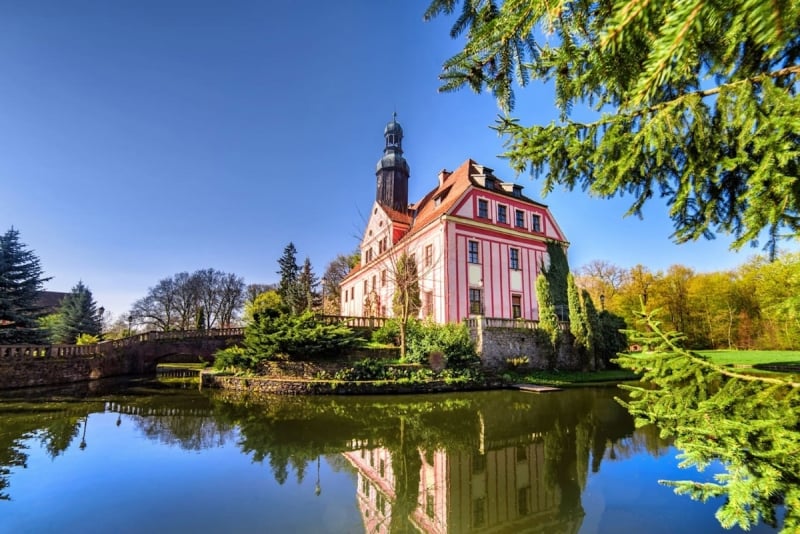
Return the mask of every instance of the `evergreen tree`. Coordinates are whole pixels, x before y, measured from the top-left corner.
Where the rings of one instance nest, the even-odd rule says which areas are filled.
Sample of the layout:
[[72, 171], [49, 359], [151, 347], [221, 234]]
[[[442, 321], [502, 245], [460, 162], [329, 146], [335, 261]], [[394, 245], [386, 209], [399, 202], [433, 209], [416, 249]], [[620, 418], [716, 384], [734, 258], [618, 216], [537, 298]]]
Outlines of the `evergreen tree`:
[[628, 339], [625, 332], [628, 327], [623, 318], [604, 309], [598, 316], [598, 331], [596, 351], [598, 357], [606, 367], [621, 353], [627, 351], [628, 347]]
[[539, 305], [539, 319], [538, 328], [545, 332], [553, 351], [553, 358], [557, 353], [561, 337], [558, 317], [556, 313], [548, 280], [545, 275], [541, 274], [536, 278], [536, 288], [537, 298]]
[[204, 308], [203, 306], [199, 306], [197, 309], [195, 323], [195, 328], [198, 330], [206, 330], [206, 320]]
[[300, 302], [302, 305], [302, 311], [309, 311], [313, 309], [315, 298], [316, 300], [316, 287], [319, 283], [313, 272], [310, 259], [306, 257], [298, 279]]
[[[582, 289], [580, 301], [582, 313], [581, 315], [585, 322], [586, 337], [587, 341], [586, 347], [588, 355], [592, 359], [595, 371], [600, 369], [600, 363], [598, 359], [598, 348], [602, 343], [601, 337], [600, 320], [597, 310], [588, 291]], [[627, 344], [615, 351], [615, 353], [627, 349]]]
[[569, 321], [570, 331], [573, 337], [574, 346], [578, 353], [581, 361], [584, 365], [588, 364], [592, 344], [590, 338], [588, 320], [585, 306], [574, 280], [572, 273], [569, 273], [567, 277], [567, 288], [569, 312]]
[[[604, 0], [597, 2], [510, 0], [433, 0], [425, 14], [426, 19], [460, 10], [450, 36], [466, 35], [465, 48], [444, 63], [441, 91], [453, 91], [466, 86], [480, 93], [491, 89], [506, 114], [514, 108], [513, 81], [525, 86], [532, 80], [553, 83], [560, 119], [547, 125], [525, 126], [509, 116], [500, 117], [496, 130], [506, 137], [506, 154], [515, 170], [544, 175], [543, 191], [549, 192], [558, 187], [579, 188], [597, 197], [633, 196], [628, 213], [641, 216], [644, 204], [652, 197], [666, 198], [678, 243], [710, 236], [717, 232], [734, 234], [736, 248], [766, 236], [766, 248], [774, 254], [779, 238], [800, 233], [800, 163], [797, 85], [800, 80], [800, 2], [787, 0], [669, 0], [635, 3], [625, 0]], [[581, 123], [569, 117], [578, 110], [595, 118]]]
[[70, 293], [63, 299], [59, 312], [62, 319], [55, 329], [55, 336], [58, 343], [73, 344], [82, 333], [100, 337], [102, 330], [102, 319], [91, 292], [80, 280], [77, 285], [73, 287]]
[[41, 343], [46, 341], [47, 334], [39, 325], [37, 320], [42, 314], [42, 310], [36, 303], [44, 282], [51, 279], [42, 277], [43, 271], [38, 257], [19, 240], [19, 232], [13, 227], [0, 237], [0, 345], [5, 344]]
[[401, 358], [405, 357], [407, 342], [407, 328], [409, 319], [415, 318], [418, 314], [421, 307], [421, 303], [417, 265], [414, 258], [403, 251], [394, 266], [395, 288], [393, 298], [393, 308], [394, 316], [398, 318], [400, 329], [400, 338]]
[[569, 316], [569, 311], [567, 289], [567, 278], [570, 272], [565, 250], [561, 243], [551, 240], [547, 242], [547, 251], [549, 259], [549, 265], [542, 267], [542, 272], [547, 278], [552, 300], [556, 314], [560, 321], [567, 321]]
[[299, 283], [300, 269], [296, 261], [297, 250], [291, 241], [285, 248], [282, 256], [278, 261], [280, 269], [277, 273], [280, 277], [278, 292], [285, 306], [287, 306], [293, 314], [297, 314], [303, 308]]
[[740, 373], [710, 361], [705, 357], [682, 348], [681, 334], [662, 330], [661, 325], [652, 314], [642, 314], [646, 333], [630, 332], [634, 341], [650, 349], [638, 354], [621, 354], [616, 363], [641, 375], [642, 385], [621, 385], [631, 392], [629, 402], [620, 401], [635, 417], [637, 426], [657, 423], [663, 438], [674, 437], [675, 446], [681, 449], [681, 467], [697, 467], [700, 472], [710, 464], [722, 466], [726, 471], [702, 482], [688, 480], [661, 482], [675, 488], [676, 493], [688, 495], [697, 500], [715, 499], [721, 505], [715, 516], [725, 529], [737, 525], [745, 531], [762, 520], [775, 527], [777, 521], [776, 506], [784, 507], [783, 533], [797, 532], [800, 527], [800, 435], [800, 385], [792, 375], [763, 377]]

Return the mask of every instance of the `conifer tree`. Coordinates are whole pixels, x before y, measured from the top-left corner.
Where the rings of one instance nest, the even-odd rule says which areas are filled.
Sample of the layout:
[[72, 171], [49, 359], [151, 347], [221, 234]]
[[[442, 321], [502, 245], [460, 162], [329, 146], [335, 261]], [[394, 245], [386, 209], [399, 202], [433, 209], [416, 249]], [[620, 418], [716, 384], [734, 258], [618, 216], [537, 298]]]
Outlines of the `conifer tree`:
[[13, 227], [0, 237], [0, 344], [40, 343], [46, 341], [47, 334], [39, 325], [37, 320], [42, 314], [42, 310], [37, 304], [38, 296], [43, 287], [43, 283], [51, 279], [42, 277], [43, 271], [38, 257], [19, 240], [19, 232]]
[[77, 285], [73, 287], [70, 293], [63, 299], [59, 311], [61, 319], [55, 329], [55, 337], [58, 343], [73, 344], [82, 333], [100, 337], [102, 330], [102, 319], [90, 290], [80, 280]]
[[559, 325], [559, 319], [556, 313], [548, 280], [545, 275], [539, 274], [536, 280], [536, 291], [539, 308], [539, 321], [538, 326], [547, 336], [553, 351], [553, 357], [557, 353], [561, 337]]
[[310, 259], [306, 257], [298, 278], [299, 293], [300, 299], [299, 301], [302, 305], [302, 311], [309, 311], [313, 309], [316, 293], [316, 286], [318, 285], [318, 281], [313, 271], [311, 264]]
[[[595, 371], [601, 368], [598, 359], [598, 348], [603, 343], [601, 339], [602, 333], [600, 327], [600, 320], [595, 306], [588, 291], [584, 289], [580, 295], [581, 315], [584, 321], [584, 326], [586, 333], [586, 347], [588, 355], [592, 359]], [[623, 345], [618, 351], [624, 350], [627, 347]]]
[[589, 328], [585, 305], [577, 288], [572, 272], [567, 275], [567, 289], [569, 312], [569, 320], [570, 332], [573, 337], [573, 343], [575, 348], [578, 352], [580, 359], [584, 364], [588, 363], [592, 345], [589, 332]]
[[[479, 93], [491, 90], [505, 114], [495, 127], [506, 140], [506, 156], [518, 172], [528, 169], [544, 179], [542, 190], [546, 193], [562, 186], [605, 198], [628, 195], [634, 199], [627, 213], [641, 216], [644, 204], [653, 197], [664, 197], [675, 227], [674, 239], [678, 242], [712, 237], [717, 232], [734, 234], [736, 248], [766, 236], [766, 248], [774, 255], [779, 239], [800, 233], [800, 150], [800, 100], [796, 97], [800, 76], [800, 2], [788, 0], [667, 0], [644, 2], [605, 0], [597, 2], [510, 0], [433, 0], [425, 13], [426, 19], [461, 11], [450, 32], [452, 38], [466, 36], [464, 48], [444, 63], [441, 91], [453, 91], [466, 86]], [[524, 86], [534, 80], [554, 84], [559, 119], [545, 125], [526, 126], [508, 115], [515, 104], [514, 81]], [[588, 120], [573, 120], [579, 109]]]
[[195, 328], [198, 330], [206, 330], [206, 320], [204, 308], [203, 306], [199, 306], [197, 309], [195, 321]]
[[595, 351], [598, 358], [605, 365], [607, 365], [622, 352], [628, 350], [628, 339], [626, 333], [628, 326], [623, 318], [605, 310], [598, 314], [597, 323], [597, 330]]
[[285, 306], [294, 314], [298, 314], [303, 307], [301, 299], [302, 296], [299, 285], [300, 268], [297, 264], [296, 258], [297, 250], [291, 241], [285, 248], [282, 256], [278, 261], [280, 269], [277, 273], [280, 277], [278, 292]]
[[568, 307], [567, 278], [570, 273], [569, 266], [565, 250], [561, 243], [551, 240], [547, 242], [547, 251], [550, 263], [546, 266], [542, 265], [542, 272], [547, 278], [552, 300], [556, 314], [560, 321], [564, 321], [568, 320]]
[[631, 392], [629, 401], [619, 401], [635, 416], [637, 426], [657, 423], [663, 438], [674, 437], [676, 447], [681, 449], [681, 467], [697, 467], [700, 471], [713, 462], [726, 469], [709, 481], [660, 481], [674, 488], [676, 492], [701, 501], [722, 497], [716, 517], [725, 529], [737, 525], [746, 531], [760, 520], [776, 525], [776, 506], [784, 504], [783, 533], [795, 533], [800, 529], [800, 441], [800, 385], [792, 375], [763, 377], [746, 374], [713, 363], [704, 356], [682, 349], [682, 333], [664, 331], [651, 313], [642, 315], [645, 333], [631, 331], [632, 340], [648, 348], [645, 352], [620, 355], [616, 363], [641, 375], [642, 386], [621, 385]]

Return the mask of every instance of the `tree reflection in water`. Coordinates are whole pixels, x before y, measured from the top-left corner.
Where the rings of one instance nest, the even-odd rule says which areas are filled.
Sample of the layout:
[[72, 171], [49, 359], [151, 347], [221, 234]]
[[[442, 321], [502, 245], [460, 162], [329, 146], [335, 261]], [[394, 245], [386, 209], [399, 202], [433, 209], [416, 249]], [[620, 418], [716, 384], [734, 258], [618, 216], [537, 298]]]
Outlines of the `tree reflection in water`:
[[[357, 503], [367, 532], [448, 532], [479, 531], [577, 532], [585, 517], [581, 499], [590, 472], [595, 472], [612, 456], [623, 459], [645, 448], [652, 456], [665, 453], [667, 445], [652, 427], [634, 430], [632, 418], [614, 401], [615, 389], [590, 389], [542, 395], [503, 391], [420, 396], [368, 397], [273, 397], [254, 399], [227, 392], [182, 393], [174, 395], [163, 391], [103, 398], [81, 402], [1, 404], [0, 465], [24, 467], [26, 439], [37, 436], [51, 454], [58, 454], [79, 441], [87, 413], [113, 412], [121, 415], [104, 420], [116, 430], [116, 421], [152, 440], [193, 451], [232, 444], [255, 461], [267, 464], [276, 481], [283, 484], [291, 477], [302, 481], [309, 469], [316, 469], [314, 491], [325, 495], [324, 470], [320, 479], [320, 457], [332, 470], [346, 470], [353, 476]], [[92, 438], [92, 424], [88, 424], [87, 439]]]
[[614, 400], [615, 390], [595, 390], [540, 396], [502, 392], [463, 395], [365, 398], [268, 398], [257, 411], [226, 392], [214, 394], [217, 413], [241, 427], [240, 447], [258, 461], [268, 460], [276, 480], [283, 484], [292, 468], [299, 479], [303, 467], [323, 454], [339, 452], [356, 471], [357, 498], [366, 532], [455, 532], [492, 530], [500, 528], [533, 532], [578, 532], [584, 514], [580, 500], [590, 470], [597, 472], [608, 450], [623, 458], [645, 448], [653, 455], [662, 454], [668, 446], [652, 427], [634, 431], [632, 420]]
[[680, 334], [661, 332], [660, 325], [652, 316], [643, 317], [649, 333], [636, 335], [634, 341], [651, 349], [646, 353], [619, 357], [619, 364], [643, 374], [643, 386], [628, 386], [632, 399], [623, 403], [636, 418], [636, 425], [657, 423], [664, 438], [674, 437], [676, 446], [681, 449], [681, 467], [695, 467], [701, 471], [714, 462], [720, 462], [726, 471], [716, 476], [713, 484], [690, 481], [661, 481], [675, 488], [676, 493], [685, 494], [702, 501], [723, 496], [725, 500], [715, 516], [726, 529], [738, 525], [746, 531], [761, 520], [772, 526], [777, 526], [777, 507], [784, 506], [783, 532], [800, 532], [800, 384], [792, 375], [756, 377], [713, 364], [704, 357], [682, 349]]

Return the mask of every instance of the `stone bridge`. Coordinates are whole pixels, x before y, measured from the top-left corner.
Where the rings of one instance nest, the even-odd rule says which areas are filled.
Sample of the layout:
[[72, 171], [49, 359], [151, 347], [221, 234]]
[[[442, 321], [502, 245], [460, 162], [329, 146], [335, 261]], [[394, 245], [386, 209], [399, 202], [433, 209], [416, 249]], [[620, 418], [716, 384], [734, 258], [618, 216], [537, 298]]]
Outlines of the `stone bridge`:
[[93, 345], [12, 345], [0, 346], [0, 389], [69, 383], [121, 375], [154, 374], [159, 363], [169, 362], [196, 363], [203, 361], [212, 361], [215, 351], [243, 341], [244, 328], [224, 329], [156, 332], [142, 333], [118, 340], [106, 341]]
[[[213, 355], [218, 350], [242, 342], [245, 328], [155, 332], [140, 333], [118, 340], [106, 341], [93, 345], [0, 345], [0, 389], [65, 384], [114, 376], [154, 374], [159, 363], [197, 363], [201, 361], [213, 361]], [[359, 334], [368, 337], [370, 332], [384, 325], [386, 319], [373, 317], [348, 317], [328, 315], [318, 315], [317, 319], [327, 324], [345, 324]]]

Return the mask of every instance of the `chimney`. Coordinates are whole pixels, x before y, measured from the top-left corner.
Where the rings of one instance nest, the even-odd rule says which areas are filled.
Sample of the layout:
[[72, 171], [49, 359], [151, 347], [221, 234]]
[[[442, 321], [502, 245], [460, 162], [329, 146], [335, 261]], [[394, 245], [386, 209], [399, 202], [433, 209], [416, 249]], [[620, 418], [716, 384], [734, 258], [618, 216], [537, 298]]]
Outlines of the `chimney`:
[[438, 177], [439, 187], [442, 187], [443, 184], [446, 179], [452, 174], [451, 172], [446, 170], [447, 169], [443, 169], [439, 172]]

